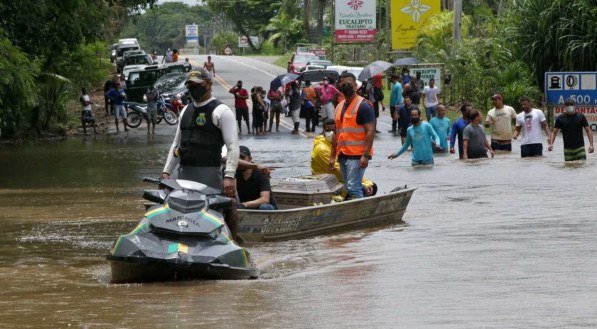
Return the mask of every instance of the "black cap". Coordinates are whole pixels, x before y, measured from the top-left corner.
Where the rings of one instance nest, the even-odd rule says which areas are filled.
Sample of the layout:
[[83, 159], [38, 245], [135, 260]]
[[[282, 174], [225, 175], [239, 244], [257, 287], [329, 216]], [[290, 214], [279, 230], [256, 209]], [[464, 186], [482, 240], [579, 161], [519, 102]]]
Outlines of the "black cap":
[[326, 125], [335, 124], [335, 120], [331, 118], [327, 118], [326, 120], [325, 118], [324, 125], [324, 126]]
[[239, 147], [240, 151], [240, 156], [244, 157], [247, 156], [251, 157], [251, 153], [248, 147], [240, 145], [242, 146]]

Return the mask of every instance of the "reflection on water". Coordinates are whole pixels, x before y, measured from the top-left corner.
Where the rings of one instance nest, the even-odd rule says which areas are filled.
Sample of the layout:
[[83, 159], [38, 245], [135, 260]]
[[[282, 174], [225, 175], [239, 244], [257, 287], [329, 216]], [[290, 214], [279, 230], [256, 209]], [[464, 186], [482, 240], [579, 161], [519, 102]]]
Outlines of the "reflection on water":
[[[593, 154], [586, 163], [564, 164], [561, 148], [538, 159], [520, 159], [518, 152], [465, 163], [448, 156], [437, 157], [435, 167], [423, 170], [410, 167], [409, 154], [393, 161], [384, 160], [399, 144], [395, 138], [381, 135], [376, 142], [376, 156], [366, 175], [377, 182], [382, 192], [404, 184], [418, 187], [405, 216], [405, 224], [382, 229], [302, 240], [248, 245], [263, 275], [255, 281], [182, 282], [148, 284], [110, 285], [110, 268], [105, 258], [116, 236], [132, 229], [143, 212], [141, 190], [152, 186], [141, 182], [142, 176], [156, 176], [162, 167], [170, 141], [169, 136], [89, 139], [1, 148], [0, 169], [5, 173], [0, 180], [0, 327], [92, 327], [319, 328], [357, 327], [390, 328], [536, 327], [555, 328], [597, 328], [597, 255], [594, 184], [597, 179]], [[274, 179], [306, 173], [311, 141], [284, 135], [276, 139], [250, 138], [241, 142], [251, 148], [255, 160], [276, 167]]]

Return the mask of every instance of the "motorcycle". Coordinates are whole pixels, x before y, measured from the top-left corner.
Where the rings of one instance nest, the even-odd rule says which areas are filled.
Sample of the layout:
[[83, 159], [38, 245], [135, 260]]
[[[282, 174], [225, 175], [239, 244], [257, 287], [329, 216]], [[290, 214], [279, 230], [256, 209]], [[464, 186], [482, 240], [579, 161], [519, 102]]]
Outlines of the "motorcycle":
[[145, 177], [144, 181], [156, 183], [163, 189], [145, 191], [143, 197], [151, 202], [142, 220], [131, 233], [120, 236], [115, 242], [107, 258], [111, 263], [112, 283], [146, 282], [188, 279], [257, 279], [260, 271], [256, 268], [248, 251], [234, 242], [220, 210], [231, 205], [231, 199], [221, 195], [219, 190], [192, 181], [176, 179], [165, 179], [159, 180]]
[[[145, 104], [134, 102], [124, 102], [127, 109], [127, 117], [126, 122], [129, 127], [134, 128], [138, 127], [141, 123], [143, 119], [148, 120], [147, 108], [147, 104]], [[178, 118], [176, 114], [172, 111], [172, 106], [170, 102], [159, 95], [158, 97], [157, 106], [158, 110], [156, 123], [159, 124], [163, 120], [170, 125], [176, 125], [178, 122]]]

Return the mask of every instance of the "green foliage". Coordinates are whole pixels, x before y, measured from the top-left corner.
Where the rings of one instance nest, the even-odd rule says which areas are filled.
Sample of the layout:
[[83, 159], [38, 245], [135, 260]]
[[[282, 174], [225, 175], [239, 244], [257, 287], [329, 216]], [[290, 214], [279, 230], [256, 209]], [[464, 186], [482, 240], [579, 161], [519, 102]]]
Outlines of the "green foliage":
[[[241, 35], [254, 36], [256, 35], [263, 36], [271, 19], [277, 15], [280, 10], [280, 0], [236, 0], [225, 1], [217, 0], [207, 0], [208, 6], [215, 12], [222, 13], [233, 26], [234, 30]], [[258, 48], [249, 41], [250, 46], [254, 52]]]
[[539, 84], [543, 89], [544, 71], [566, 71], [597, 70], [597, 6], [594, 0], [555, 0], [551, 1], [533, 0], [521, 0], [514, 2], [505, 24], [510, 27], [505, 30], [506, 40], [515, 47], [517, 57], [522, 59], [532, 70]]
[[153, 5], [156, 0], [64, 0], [58, 1], [36, 0], [2, 0], [0, 4], [0, 70], [0, 114], [2, 137], [19, 138], [27, 135], [44, 134], [50, 131], [62, 133], [67, 122], [66, 102], [73, 97], [78, 97], [79, 86], [98, 83], [107, 73], [105, 63], [98, 56], [105, 58], [106, 47], [105, 43], [95, 43], [108, 34], [114, 24], [113, 14], [133, 14]]
[[233, 32], [230, 31], [226, 32], [222, 32], [216, 35], [212, 41], [212, 48], [216, 50], [221, 53], [223, 53], [226, 46], [228, 46], [232, 49], [233, 53], [237, 54], [241, 50], [237, 47], [238, 45], [238, 35]]
[[200, 42], [203, 46], [203, 38], [205, 34], [211, 34], [214, 28], [210, 25], [215, 15], [205, 6], [194, 6], [190, 7], [183, 3], [169, 2], [154, 7], [148, 10], [143, 14], [128, 22], [120, 34], [121, 37], [136, 37], [139, 41], [143, 49], [156, 50], [170, 48], [182, 48], [186, 42], [185, 37], [185, 25], [194, 23], [198, 25], [200, 38]]
[[0, 73], [0, 112], [0, 136], [7, 137], [18, 136], [26, 133], [31, 108], [35, 103], [36, 88], [34, 82], [39, 70], [37, 63], [32, 62], [19, 48], [14, 46], [9, 40], [0, 34]]
[[[527, 65], [516, 57], [511, 47], [503, 38], [504, 23], [496, 17], [485, 16], [481, 23], [470, 16], [464, 16], [462, 21], [463, 29], [463, 40], [459, 43], [453, 43], [452, 36], [453, 13], [446, 11], [430, 19], [430, 24], [419, 34], [415, 56], [422, 62], [438, 62], [446, 64], [446, 72], [452, 75], [452, 84], [446, 87], [446, 93], [448, 103], [458, 103], [464, 101], [470, 101], [478, 108], [484, 110], [491, 108], [490, 96], [495, 93], [503, 94], [505, 103], [516, 106], [520, 97], [524, 95], [539, 100], [540, 93], [535, 80]], [[489, 13], [485, 9], [484, 16]]]

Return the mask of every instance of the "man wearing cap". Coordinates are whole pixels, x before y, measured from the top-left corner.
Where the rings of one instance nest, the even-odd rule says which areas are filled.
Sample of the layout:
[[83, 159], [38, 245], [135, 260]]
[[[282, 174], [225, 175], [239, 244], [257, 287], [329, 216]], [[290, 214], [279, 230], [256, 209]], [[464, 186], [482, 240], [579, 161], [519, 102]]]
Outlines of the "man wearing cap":
[[373, 142], [376, 130], [376, 119], [371, 104], [356, 94], [357, 87], [355, 75], [349, 73], [343, 73], [340, 77], [339, 82], [340, 90], [346, 99], [341, 101], [336, 108], [335, 118], [336, 130], [334, 134], [328, 171], [333, 172], [337, 158], [348, 195], [346, 197], [355, 198], [363, 198], [362, 183], [364, 173], [373, 154]]
[[594, 153], [593, 140], [593, 135], [590, 127], [584, 114], [576, 112], [575, 106], [575, 102], [573, 98], [570, 98], [565, 101], [565, 114], [559, 115], [556, 119], [553, 130], [550, 136], [548, 147], [549, 152], [553, 150], [553, 143], [557, 134], [561, 129], [563, 138], [565, 161], [584, 160], [586, 159], [584, 140], [582, 132], [583, 128], [586, 132], [589, 142], [589, 153]]
[[[244, 169], [239, 168], [236, 173], [237, 186], [238, 196], [240, 201], [239, 208], [243, 209], [274, 210], [278, 209], [271, 192], [270, 179], [259, 170], [257, 170], [247, 167]], [[240, 159], [247, 162], [252, 163], [253, 162], [249, 148], [245, 146], [240, 146]]]
[[491, 97], [494, 107], [487, 114], [485, 123], [485, 127], [488, 128], [493, 124], [491, 139], [491, 148], [494, 150], [512, 151], [511, 142], [513, 136], [512, 127], [512, 120], [516, 119], [517, 115], [516, 111], [510, 106], [503, 104], [503, 97], [499, 94], [495, 94]]
[[316, 93], [317, 92], [320, 99], [321, 105], [321, 114], [323, 119], [330, 118], [334, 118], [334, 107], [333, 102], [336, 97], [339, 93], [339, 90], [330, 83], [330, 79], [328, 77], [324, 77], [321, 86], [316, 89]]
[[[222, 189], [224, 195], [234, 199], [236, 195], [235, 182], [235, 177], [239, 156], [239, 150], [235, 116], [231, 109], [212, 96], [212, 76], [205, 68], [190, 72], [185, 83], [193, 100], [181, 111], [180, 120], [161, 178], [169, 178], [178, 164], [178, 178], [196, 181], [217, 189]], [[226, 222], [231, 230], [235, 234], [236, 224], [236, 202], [225, 213]], [[222, 149], [225, 144], [227, 152], [226, 164], [223, 178], [220, 166]]]

